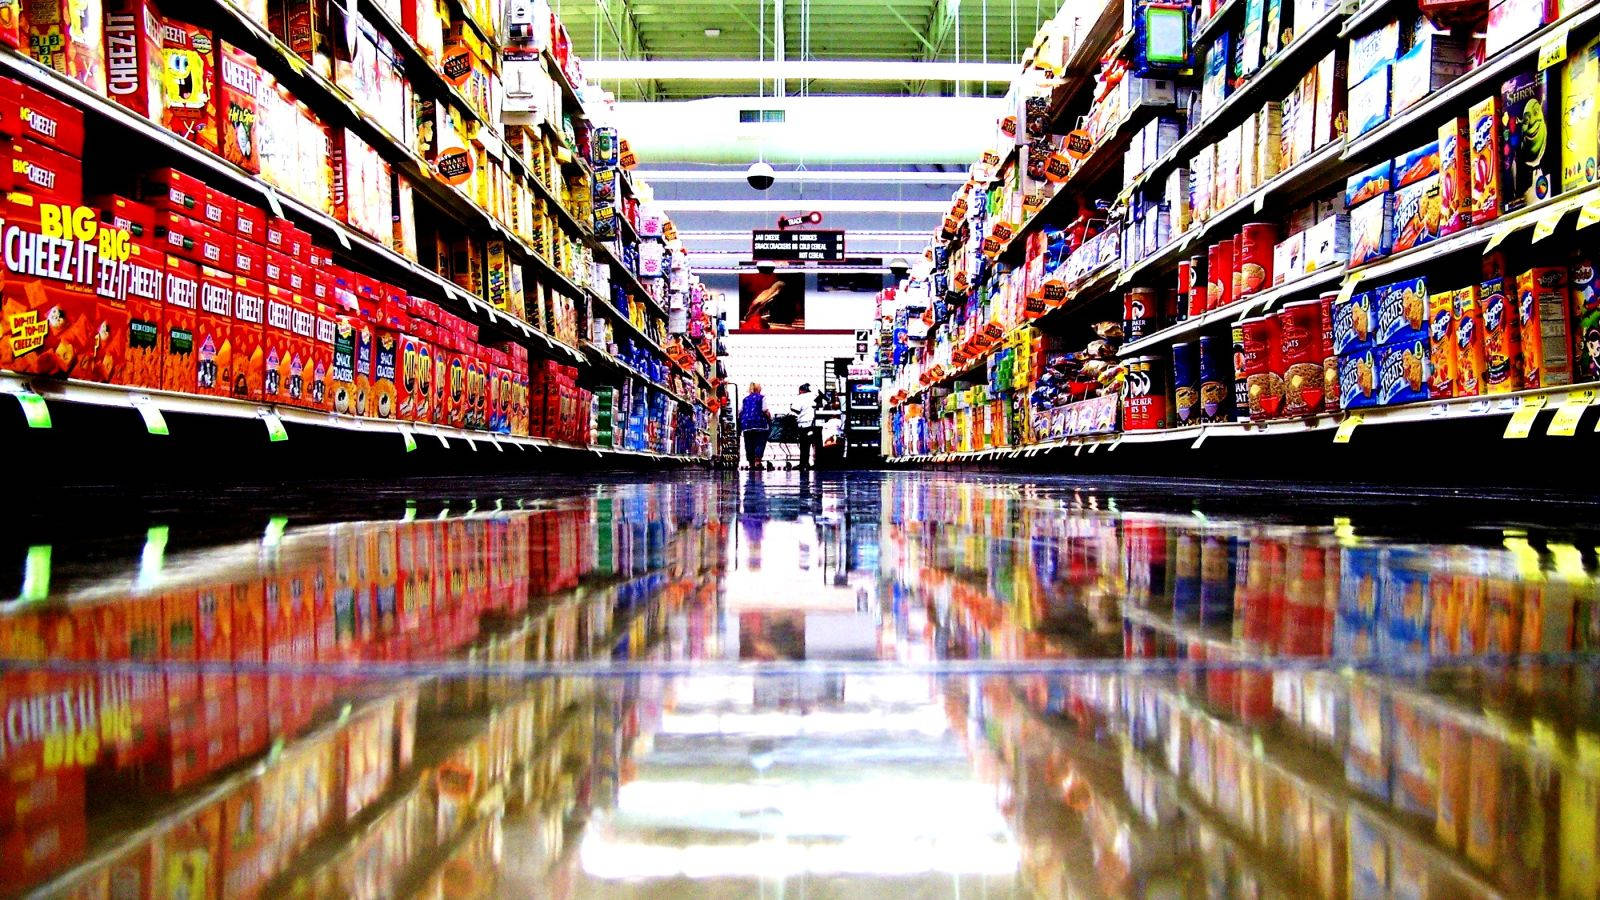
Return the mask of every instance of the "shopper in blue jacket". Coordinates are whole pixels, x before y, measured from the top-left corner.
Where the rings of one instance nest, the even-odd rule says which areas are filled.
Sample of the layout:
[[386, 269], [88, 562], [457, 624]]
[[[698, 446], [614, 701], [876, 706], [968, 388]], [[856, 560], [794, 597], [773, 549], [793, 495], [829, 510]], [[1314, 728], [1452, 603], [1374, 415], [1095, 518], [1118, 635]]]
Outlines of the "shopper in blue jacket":
[[771, 424], [771, 413], [767, 410], [760, 384], [752, 382], [741, 406], [738, 425], [742, 433], [747, 461], [751, 468], [758, 468], [762, 466]]

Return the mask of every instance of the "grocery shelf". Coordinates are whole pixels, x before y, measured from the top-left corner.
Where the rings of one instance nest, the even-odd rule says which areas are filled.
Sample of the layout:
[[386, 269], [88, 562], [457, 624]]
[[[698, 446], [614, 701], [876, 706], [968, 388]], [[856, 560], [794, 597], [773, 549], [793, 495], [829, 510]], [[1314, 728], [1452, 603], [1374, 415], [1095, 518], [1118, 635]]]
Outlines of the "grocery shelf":
[[604, 348], [597, 344], [586, 341], [583, 348], [588, 350], [605, 364], [625, 373], [643, 383], [649, 387], [670, 397], [679, 403], [686, 405], [693, 405], [690, 400], [670, 389], [661, 383], [651, 379], [638, 369], [609, 354]]
[[593, 245], [596, 250], [609, 264], [614, 274], [621, 274], [624, 288], [630, 292], [637, 295], [660, 316], [665, 318], [667, 313], [660, 303], [645, 287], [639, 276], [626, 266], [622, 259], [611, 248], [610, 244], [604, 239], [595, 238]]
[[1145, 337], [1124, 344], [1117, 353], [1121, 357], [1136, 356], [1152, 348], [1161, 346], [1216, 324], [1245, 317], [1252, 314], [1264, 314], [1289, 297], [1316, 292], [1336, 285], [1345, 277], [1343, 268], [1330, 268], [1318, 271], [1238, 300], [1158, 330]]
[[1243, 0], [1224, 0], [1210, 17], [1196, 25], [1191, 45], [1197, 48], [1202, 48], [1214, 38], [1224, 23], [1233, 12], [1243, 5]]
[[1122, 34], [1122, 3], [1104, 2], [1096, 19], [1070, 54], [1063, 70], [1064, 79], [1054, 92], [1053, 101], [1047, 115], [1047, 122], [1053, 126], [1064, 113], [1068, 104], [1085, 87], [1094, 83], [1095, 66], [1121, 34], [1121, 42], [1125, 47], [1132, 34]]
[[664, 348], [648, 335], [622, 311], [597, 294], [590, 293], [590, 297], [595, 307], [603, 309], [613, 320], [623, 325], [635, 338], [664, 359], [670, 359]]
[[1357, 7], [1348, 16], [1345, 24], [1340, 33], [1341, 39], [1360, 34], [1379, 23], [1380, 16], [1392, 11], [1397, 15], [1398, 0], [1368, 0]]

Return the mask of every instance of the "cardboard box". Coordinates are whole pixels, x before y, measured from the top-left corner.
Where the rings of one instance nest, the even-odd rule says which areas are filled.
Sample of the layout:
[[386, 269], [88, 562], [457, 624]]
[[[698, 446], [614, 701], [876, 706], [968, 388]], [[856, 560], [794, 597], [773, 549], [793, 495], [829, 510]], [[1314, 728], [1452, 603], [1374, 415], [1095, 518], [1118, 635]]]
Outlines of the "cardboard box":
[[289, 360], [288, 365], [289, 379], [287, 391], [289, 403], [299, 406], [315, 408], [323, 392], [312, 388], [319, 381], [315, 368], [316, 318], [315, 305], [302, 297], [291, 295], [291, 337], [289, 343]]
[[1489, 6], [1488, 22], [1484, 45], [1485, 58], [1496, 55], [1551, 21], [1552, 10], [1545, 0], [1498, 0]]
[[[338, 317], [333, 308], [326, 304], [315, 304], [315, 336], [312, 359], [313, 380], [309, 383], [310, 397], [310, 407], [318, 409], [332, 411], [334, 406], [335, 387], [340, 383], [334, 372], [336, 352], [340, 340]], [[348, 395], [345, 404], [348, 409]]]
[[1314, 111], [1314, 146], [1321, 147], [1343, 136], [1345, 128], [1346, 98], [1346, 61], [1343, 54], [1335, 50], [1319, 61], [1316, 70], [1316, 87]]
[[1395, 195], [1394, 235], [1393, 252], [1398, 253], [1432, 242], [1440, 236], [1441, 212], [1441, 193], [1439, 176], [1433, 175], [1399, 189]]
[[254, 279], [265, 280], [265, 262], [268, 251], [260, 245], [243, 239], [233, 241], [232, 271], [239, 276]]
[[215, 47], [212, 32], [208, 29], [167, 18], [162, 29], [164, 62], [162, 123], [164, 127], [212, 152], [220, 150], [217, 123], [217, 90], [215, 70]]
[[399, 364], [399, 377], [397, 385], [396, 418], [408, 421], [431, 422], [431, 399], [432, 351], [428, 343], [421, 338], [415, 326], [400, 338]]
[[1393, 74], [1391, 108], [1395, 113], [1399, 113], [1434, 92], [1445, 87], [1467, 71], [1465, 44], [1461, 40], [1448, 35], [1430, 31], [1417, 36], [1412, 47], [1399, 57], [1392, 67]]
[[259, 245], [264, 244], [266, 227], [266, 213], [259, 207], [236, 200], [234, 210], [235, 216], [233, 229], [238, 240], [252, 242]]
[[128, 315], [127, 347], [128, 355], [122, 378], [117, 383], [158, 389], [163, 387], [162, 368], [165, 354], [163, 350], [166, 265], [166, 255], [152, 245], [132, 243], [128, 258], [123, 263]]
[[1428, 295], [1426, 281], [1421, 278], [1413, 278], [1381, 287], [1372, 292], [1375, 329], [1372, 339], [1374, 346], [1427, 340], [1428, 324]]
[[1368, 200], [1391, 191], [1393, 187], [1393, 175], [1394, 167], [1392, 162], [1385, 160], [1369, 169], [1349, 177], [1346, 182], [1345, 203], [1347, 209], [1352, 209]]
[[1482, 282], [1479, 287], [1482, 309], [1482, 330], [1486, 363], [1484, 371], [1484, 392], [1490, 394], [1514, 392], [1523, 388], [1521, 340], [1519, 321], [1514, 297], [1508, 295], [1509, 288], [1503, 278], [1496, 277]]
[[1425, 338], [1406, 341], [1399, 341], [1381, 346], [1377, 351], [1378, 383], [1377, 403], [1381, 406], [1423, 401], [1429, 399], [1429, 372], [1430, 356]]
[[290, 274], [296, 265], [292, 258], [286, 254], [269, 249], [263, 249], [263, 277], [268, 283], [289, 288], [291, 278]]
[[1365, 80], [1377, 72], [1380, 68], [1393, 62], [1399, 57], [1400, 29], [1398, 20], [1392, 20], [1361, 35], [1350, 38], [1348, 45], [1348, 84], [1353, 85]]
[[77, 206], [84, 202], [82, 164], [78, 159], [26, 138], [20, 138], [9, 144], [10, 176], [9, 190], [31, 195], [43, 202], [67, 204]]
[[219, 227], [206, 224], [201, 229], [199, 237], [198, 256], [201, 263], [227, 271], [234, 260], [234, 241], [232, 235]]
[[1560, 133], [1562, 142], [1561, 169], [1561, 187], [1563, 191], [1572, 190], [1600, 180], [1600, 111], [1600, 38], [1595, 38], [1573, 53], [1562, 68]]
[[1500, 100], [1499, 95], [1494, 95], [1470, 107], [1468, 118], [1471, 155], [1469, 163], [1471, 186], [1470, 222], [1475, 226], [1494, 219], [1500, 214], [1501, 192], [1500, 130], [1499, 126]]
[[252, 173], [260, 173], [260, 159], [257, 149], [257, 97], [261, 88], [261, 73], [253, 56], [224, 41], [219, 41], [217, 47], [218, 96], [216, 105], [218, 138], [223, 158]]
[[1428, 342], [1430, 357], [1429, 382], [1429, 396], [1434, 399], [1453, 398], [1458, 375], [1455, 317], [1453, 307], [1454, 291], [1433, 291], [1428, 298], [1429, 317]]
[[164, 304], [162, 322], [162, 387], [169, 391], [198, 392], [198, 357], [195, 344], [197, 321], [200, 271], [197, 263], [177, 255], [167, 254], [165, 258]]
[[1528, 389], [1569, 384], [1573, 382], [1571, 318], [1568, 309], [1567, 271], [1565, 266], [1534, 267], [1517, 275], [1516, 279], [1518, 328], [1520, 336], [1524, 388]]
[[140, 186], [140, 198], [160, 212], [173, 212], [199, 220], [206, 199], [207, 187], [199, 180], [176, 169], [164, 168], [148, 172]]
[[1387, 256], [1392, 250], [1394, 231], [1394, 194], [1382, 194], [1352, 209], [1349, 215], [1350, 227], [1350, 265], [1359, 266]]
[[1434, 141], [1398, 157], [1393, 162], [1393, 169], [1396, 188], [1407, 186], [1439, 172], [1440, 166], [1439, 142]]
[[37, 89], [6, 78], [0, 78], [0, 135], [14, 139], [27, 139], [76, 159], [81, 159], [85, 140], [84, 114], [81, 110]]
[[1456, 356], [1457, 374], [1454, 387], [1455, 396], [1477, 396], [1486, 392], [1487, 357], [1484, 330], [1483, 308], [1480, 287], [1476, 284], [1454, 291], [1451, 299], [1456, 336]]
[[98, 94], [106, 95], [107, 86], [103, 52], [104, 36], [104, 15], [100, 0], [25, 0], [29, 55], [41, 63], [79, 82]]
[[0, 369], [38, 375], [90, 377], [99, 309], [95, 289], [99, 273], [96, 241], [71, 237], [57, 219], [47, 230], [38, 201], [24, 195], [11, 195], [4, 200], [7, 246], [16, 245], [15, 268], [10, 264], [14, 254], [6, 253], [5, 277], [0, 293], [3, 315], [0, 319]]
[[1440, 152], [1440, 236], [1450, 235], [1466, 227], [1472, 222], [1473, 197], [1471, 167], [1472, 151], [1467, 117], [1458, 117], [1447, 122], [1440, 127], [1438, 144]]
[[233, 275], [202, 264], [199, 268], [199, 306], [195, 319], [196, 393], [223, 396], [231, 396], [233, 381], [232, 319], [233, 315]]
[[1500, 90], [1500, 120], [1501, 210], [1510, 212], [1552, 196], [1556, 186], [1559, 157], [1551, 131], [1556, 120], [1551, 118], [1549, 74], [1529, 71], [1513, 75], [1502, 83]]
[[230, 236], [234, 233], [236, 226], [236, 202], [231, 195], [212, 187], [207, 186], [202, 193], [201, 203], [197, 217], [210, 226]]
[[290, 387], [299, 373], [292, 345], [294, 341], [294, 320], [297, 302], [292, 293], [273, 285], [267, 285], [265, 293], [265, 310], [263, 322], [263, 340], [264, 374], [262, 384], [262, 400], [271, 403], [289, 403], [298, 398], [292, 398]]
[[1347, 265], [1350, 256], [1351, 222], [1349, 214], [1339, 213], [1326, 216], [1306, 230], [1306, 272], [1312, 272], [1325, 268]]
[[100, 210], [100, 219], [103, 224], [113, 228], [128, 231], [133, 242], [155, 242], [155, 211], [151, 206], [116, 194], [91, 197], [90, 204]]
[[1389, 118], [1390, 84], [1391, 68], [1385, 64], [1373, 74], [1349, 90], [1348, 97], [1349, 134], [1359, 136], [1373, 130]]
[[106, 0], [105, 49], [108, 95], [122, 105], [153, 121], [161, 122], [164, 106], [162, 17], [150, 0]]

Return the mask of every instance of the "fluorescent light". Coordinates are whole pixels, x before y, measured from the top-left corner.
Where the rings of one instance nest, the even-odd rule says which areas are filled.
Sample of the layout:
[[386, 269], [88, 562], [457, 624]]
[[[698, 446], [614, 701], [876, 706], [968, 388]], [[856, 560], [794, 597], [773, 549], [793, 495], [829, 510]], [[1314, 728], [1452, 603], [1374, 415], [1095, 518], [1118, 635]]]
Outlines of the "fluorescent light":
[[658, 200], [655, 205], [661, 210], [671, 212], [792, 212], [798, 206], [806, 207], [808, 211], [837, 212], [866, 212], [900, 214], [944, 214], [951, 206], [950, 200], [924, 201], [861, 200], [835, 200]]
[[704, 28], [704, 35], [709, 38], [713, 38], [720, 37], [721, 33], [721, 28]]
[[1015, 63], [960, 63], [865, 60], [800, 60], [770, 61], [724, 60], [585, 60], [584, 73], [589, 80], [675, 80], [754, 81], [781, 78], [820, 81], [862, 81], [885, 82], [917, 81], [1009, 82], [1022, 71]]
[[[968, 179], [970, 173], [964, 168], [958, 171], [932, 172], [837, 170], [776, 170], [784, 183], [843, 183], [847, 182], [886, 183], [962, 184]], [[655, 183], [744, 182], [745, 171], [644, 169], [634, 170], [634, 176]]]

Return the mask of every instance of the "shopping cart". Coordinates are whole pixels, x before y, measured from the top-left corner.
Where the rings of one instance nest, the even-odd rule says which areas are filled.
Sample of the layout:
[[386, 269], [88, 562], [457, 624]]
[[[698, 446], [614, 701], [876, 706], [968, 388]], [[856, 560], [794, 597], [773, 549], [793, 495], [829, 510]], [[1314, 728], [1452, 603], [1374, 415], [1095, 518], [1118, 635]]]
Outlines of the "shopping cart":
[[[770, 427], [767, 447], [768, 457], [768, 465], [787, 470], [792, 470], [798, 467], [800, 435], [797, 416], [789, 413], [774, 415]], [[772, 462], [770, 457], [776, 447], [782, 464]]]

